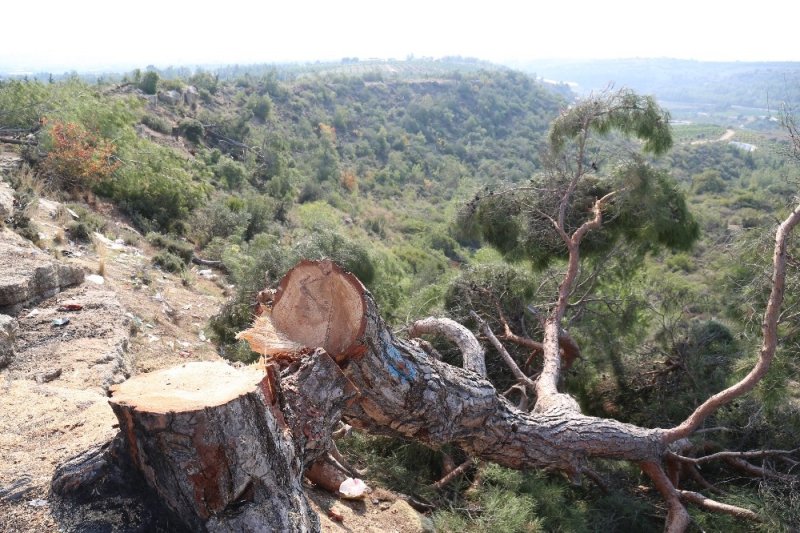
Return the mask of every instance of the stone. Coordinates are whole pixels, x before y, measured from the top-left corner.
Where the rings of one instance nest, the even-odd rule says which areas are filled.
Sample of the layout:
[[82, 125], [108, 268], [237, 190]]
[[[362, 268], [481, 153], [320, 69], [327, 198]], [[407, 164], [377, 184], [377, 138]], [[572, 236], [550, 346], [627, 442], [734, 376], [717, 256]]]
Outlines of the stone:
[[16, 319], [0, 313], [0, 370], [10, 364], [15, 356], [14, 347], [14, 343], [18, 330], [18, 324]]
[[84, 279], [83, 269], [56, 261], [50, 256], [13, 232], [5, 228], [0, 228], [0, 313], [15, 314], [24, 307], [55, 295], [65, 288], [82, 283]]
[[165, 104], [170, 105], [176, 105], [182, 102], [183, 100], [182, 94], [178, 91], [174, 90], [167, 91], [163, 91], [158, 93], [158, 101]]
[[183, 97], [184, 97], [184, 101], [186, 105], [192, 107], [196, 105], [199, 99], [199, 92], [195, 87], [190, 85], [190, 86], [186, 87]]
[[0, 180], [0, 225], [4, 221], [8, 219], [13, 215], [14, 193], [13, 189], [4, 181]]

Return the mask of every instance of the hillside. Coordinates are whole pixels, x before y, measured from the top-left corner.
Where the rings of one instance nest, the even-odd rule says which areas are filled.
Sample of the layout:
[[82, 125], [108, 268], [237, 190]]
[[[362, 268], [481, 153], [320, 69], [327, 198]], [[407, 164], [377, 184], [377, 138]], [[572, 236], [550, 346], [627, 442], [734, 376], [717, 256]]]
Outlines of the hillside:
[[[72, 77], [50, 84], [18, 80], [0, 82], [0, 131], [4, 179], [12, 185], [18, 215], [6, 217], [6, 240], [47, 262], [58, 259], [86, 274], [103, 274], [104, 286], [81, 284], [13, 311], [21, 332], [17, 361], [0, 373], [10, 411], [32, 415], [23, 435], [15, 436], [18, 419], [3, 419], [2, 446], [19, 453], [0, 479], [4, 505], [11, 527], [71, 522], [23, 502], [44, 500], [53, 466], [111, 432], [102, 388], [121, 378], [192, 360], [254, 361], [259, 356], [235, 337], [268, 302], [255, 303], [260, 290], [273, 286], [300, 259], [332, 258], [365, 282], [393, 334], [403, 337], [414, 320], [428, 315], [447, 316], [468, 326], [488, 347], [488, 337], [475, 316], [496, 332], [524, 373], [535, 378], [542, 369], [535, 345], [513, 342], [515, 332], [536, 344], [544, 335], [542, 313], [552, 305], [565, 256], [546, 212], [572, 163], [551, 156], [551, 124], [573, 100], [564, 87], [541, 83], [522, 73], [469, 60], [411, 61], [347, 61], [325, 64], [136, 71], [91, 83]], [[694, 106], [717, 105], [730, 120], [693, 119], [663, 127], [674, 144], [663, 156], [643, 152], [637, 129], [597, 128], [578, 167], [589, 174], [565, 220], [574, 225], [617, 183], [627, 195], [609, 208], [603, 232], [589, 240], [564, 326], [581, 353], [560, 383], [587, 414], [652, 428], [678, 424], [701, 399], [735, 381], [750, 367], [760, 339], [759, 318], [767, 296], [770, 233], [797, 190], [797, 173], [783, 129], [759, 112], [740, 119], [733, 106], [755, 95], [737, 90], [774, 81], [759, 64], [736, 71], [730, 64], [706, 81], [713, 86], [740, 75], [728, 94], [698, 91], [684, 100]], [[406, 494], [444, 531], [631, 529], [654, 532], [663, 528], [663, 505], [635, 464], [594, 460], [594, 484], [570, 485], [556, 474], [516, 471], [487, 462], [473, 465], [462, 449], [353, 432], [339, 443], [343, 455], [383, 491], [364, 504], [371, 514], [395, 514], [396, 491]], [[709, 419], [709, 427], [737, 428], [709, 436], [703, 449], [792, 449], [800, 436], [800, 389], [792, 353], [799, 335], [796, 312], [782, 324], [776, 369], [764, 386]], [[776, 531], [800, 515], [787, 478], [756, 476], [715, 466], [702, 474], [729, 490], [720, 500], [754, 509]], [[99, 342], [114, 346], [129, 337], [129, 348], [110, 376], [86, 377], [82, 353]], [[487, 349], [486, 378], [522, 406], [529, 399], [496, 351]], [[616, 86], [668, 87], [664, 74], [689, 66], [675, 64], [653, 76], [623, 62]], [[734, 530], [735, 519], [694, 508], [692, 518], [707, 531]], [[457, 368], [463, 355], [447, 342], [428, 336], [430, 353]], [[92, 431], [80, 437], [68, 426], [80, 408], [92, 412]], [[51, 320], [66, 316], [84, 335], [66, 340]], [[62, 370], [53, 381], [35, 382], [43, 360]], [[461, 462], [465, 473], [440, 489], [434, 484]], [[791, 274], [786, 306], [797, 306], [796, 274]], [[631, 161], [646, 171], [639, 181], [621, 171]], [[362, 507], [340, 508], [349, 522], [365, 517]], [[37, 464], [40, 446], [56, 447], [47, 465]], [[49, 414], [49, 398], [64, 397], [64, 409]], [[84, 310], [69, 316], [59, 306], [85, 302]], [[643, 100], [651, 114], [660, 116], [655, 101]], [[92, 389], [83, 396], [72, 389], [88, 382]], [[319, 495], [321, 510], [338, 504]], [[567, 146], [582, 133], [563, 133]], [[695, 478], [686, 485], [702, 491]]]

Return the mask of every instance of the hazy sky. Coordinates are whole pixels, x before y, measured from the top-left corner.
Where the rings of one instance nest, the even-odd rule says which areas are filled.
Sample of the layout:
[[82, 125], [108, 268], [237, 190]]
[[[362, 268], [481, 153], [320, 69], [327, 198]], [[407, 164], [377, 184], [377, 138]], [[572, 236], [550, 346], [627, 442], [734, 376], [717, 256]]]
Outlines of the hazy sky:
[[764, 0], [740, 3], [703, 0], [675, 0], [651, 3], [644, 0], [568, 1], [496, 0], [470, 1], [406, 0], [384, 1], [314, 0], [183, 2], [176, 0], [140, 0], [133, 2], [106, 0], [31, 0], [4, 2], [0, 14], [3, 47], [0, 51], [0, 67], [32, 70], [58, 67], [81, 69], [118, 65], [128, 66], [267, 62], [327, 60], [355, 56], [360, 58], [461, 55], [500, 62], [536, 58], [669, 57], [708, 60], [800, 60], [800, 3], [796, 0]]

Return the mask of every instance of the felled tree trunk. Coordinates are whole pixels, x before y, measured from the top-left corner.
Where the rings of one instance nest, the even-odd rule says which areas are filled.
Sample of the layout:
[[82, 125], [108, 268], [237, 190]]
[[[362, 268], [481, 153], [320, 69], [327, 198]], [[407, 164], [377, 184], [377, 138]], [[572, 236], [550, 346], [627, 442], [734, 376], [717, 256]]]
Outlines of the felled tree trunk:
[[270, 318], [276, 329], [287, 338], [306, 346], [320, 346], [330, 353], [359, 392], [343, 411], [344, 419], [351, 425], [374, 433], [415, 439], [435, 447], [450, 443], [458, 445], [469, 454], [515, 468], [541, 467], [562, 470], [577, 476], [583, 470], [586, 457], [604, 457], [637, 461], [660, 460], [665, 451], [663, 430], [641, 428], [615, 421], [582, 415], [568, 402], [554, 402], [553, 407], [534, 413], [521, 412], [498, 394], [492, 384], [477, 374], [437, 361], [413, 344], [396, 338], [384, 324], [371, 295], [356, 278], [329, 261], [302, 261], [284, 277], [276, 293]]
[[318, 350], [306, 355], [279, 376], [275, 366], [235, 369], [223, 363], [198, 362], [139, 376], [113, 388], [110, 403], [120, 422], [122, 449], [150, 487], [181, 521], [194, 531], [314, 531], [319, 529], [318, 519], [311, 509], [302, 489], [303, 467], [326, 451], [331, 431], [341, 416], [341, 406], [352, 394], [341, 371], [324, 351]]

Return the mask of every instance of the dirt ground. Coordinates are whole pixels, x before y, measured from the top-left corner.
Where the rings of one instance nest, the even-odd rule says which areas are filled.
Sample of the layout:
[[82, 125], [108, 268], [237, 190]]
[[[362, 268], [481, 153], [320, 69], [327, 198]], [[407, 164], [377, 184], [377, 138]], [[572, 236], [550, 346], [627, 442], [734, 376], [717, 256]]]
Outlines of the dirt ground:
[[[230, 288], [221, 272], [201, 276], [195, 266], [184, 277], [162, 272], [151, 265], [154, 251], [110, 205], [94, 205], [92, 209], [108, 219], [103, 234], [95, 234], [92, 243], [83, 244], [68, 241], [64, 227], [70, 219], [57, 202], [42, 199], [33, 218], [40, 231], [41, 245], [50, 257], [85, 270], [86, 281], [16, 312], [19, 326], [14, 360], [0, 375], [0, 532], [77, 531], [144, 531], [137, 516], [147, 512], [140, 503], [120, 499], [115, 506], [116, 525], [91, 519], [91, 509], [65, 509], [50, 493], [50, 482], [57, 466], [96, 445], [109, 441], [116, 432], [116, 419], [107, 403], [108, 387], [133, 375], [191, 361], [220, 359], [209, 338], [208, 321], [225, 301]], [[430, 522], [391, 492], [376, 489], [363, 501], [347, 502], [308, 486], [308, 494], [320, 516], [323, 532], [389, 532], [406, 533], [431, 530]], [[6, 268], [13, 268], [14, 258], [8, 258]]]

